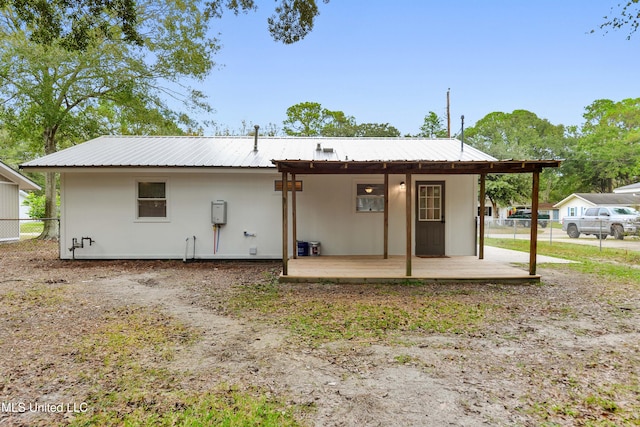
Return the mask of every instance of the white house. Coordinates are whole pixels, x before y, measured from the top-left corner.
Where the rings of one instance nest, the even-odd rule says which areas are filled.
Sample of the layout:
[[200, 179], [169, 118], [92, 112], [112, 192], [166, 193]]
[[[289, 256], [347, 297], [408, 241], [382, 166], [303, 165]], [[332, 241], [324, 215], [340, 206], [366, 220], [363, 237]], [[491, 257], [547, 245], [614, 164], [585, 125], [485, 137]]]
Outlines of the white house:
[[619, 206], [638, 207], [640, 204], [640, 196], [632, 194], [598, 193], [574, 193], [552, 206], [558, 210], [560, 220], [567, 216], [578, 216], [583, 215], [588, 208], [596, 206]]
[[639, 182], [614, 189], [613, 192], [617, 194], [629, 194], [640, 195], [640, 182]]
[[40, 190], [39, 186], [4, 163], [0, 161], [0, 241], [8, 241], [19, 240], [20, 236], [20, 225], [18, 219], [22, 218], [21, 213], [21, 194], [26, 190]]
[[[107, 259], [139, 258], [170, 259], [192, 258], [201, 259], [283, 258], [283, 248], [290, 257], [297, 249], [295, 244], [283, 244], [290, 235], [297, 241], [316, 242], [321, 255], [369, 255], [383, 253], [404, 255], [407, 247], [406, 210], [409, 202], [411, 221], [415, 224], [409, 241], [414, 255], [443, 256], [474, 255], [476, 251], [478, 176], [482, 173], [521, 173], [557, 166], [558, 162], [502, 162], [454, 139], [378, 138], [368, 139], [344, 138], [154, 137], [107, 136], [98, 138], [24, 164], [22, 168], [34, 171], [55, 171], [60, 173], [61, 191], [60, 254], [62, 258]], [[287, 182], [288, 198], [293, 198], [294, 209], [282, 210], [289, 199], [282, 194], [283, 181]]]
[[29, 215], [30, 210], [29, 206], [25, 205], [25, 203], [28, 197], [29, 193], [23, 190], [19, 190], [19, 214], [18, 218], [23, 219], [31, 219]]

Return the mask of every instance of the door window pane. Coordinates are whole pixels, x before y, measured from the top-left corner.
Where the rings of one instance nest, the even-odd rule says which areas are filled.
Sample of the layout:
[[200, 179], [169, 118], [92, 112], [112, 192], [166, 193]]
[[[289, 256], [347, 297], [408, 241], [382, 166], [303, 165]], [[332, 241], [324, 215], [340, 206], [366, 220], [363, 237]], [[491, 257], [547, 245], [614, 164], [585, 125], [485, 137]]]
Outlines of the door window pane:
[[419, 210], [418, 208], [419, 221], [441, 221], [441, 185], [420, 185], [418, 193], [419, 195]]

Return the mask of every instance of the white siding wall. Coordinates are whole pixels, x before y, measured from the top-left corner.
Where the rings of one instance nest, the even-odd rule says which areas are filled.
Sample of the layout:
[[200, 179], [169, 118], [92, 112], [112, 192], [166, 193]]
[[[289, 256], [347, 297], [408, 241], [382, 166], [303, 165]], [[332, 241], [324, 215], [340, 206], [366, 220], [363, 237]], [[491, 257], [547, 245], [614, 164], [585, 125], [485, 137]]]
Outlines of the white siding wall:
[[30, 209], [29, 206], [23, 205], [24, 201], [26, 201], [28, 194], [27, 192], [21, 191], [19, 193], [19, 218], [22, 219], [30, 219], [29, 214]]
[[[0, 218], [5, 219], [17, 219], [19, 214], [19, 206], [18, 185], [10, 182], [0, 181]], [[0, 221], [0, 241], [14, 240], [18, 240], [20, 236], [18, 221]]]
[[446, 185], [446, 232], [445, 239], [446, 255], [451, 256], [455, 256], [474, 255], [476, 248], [476, 225], [478, 193], [477, 188], [477, 183], [478, 179], [476, 175], [454, 175], [445, 177]]
[[[272, 172], [187, 173], [183, 172], [153, 173], [97, 173], [66, 173], [62, 175], [61, 257], [69, 259], [72, 238], [90, 237], [96, 241], [92, 246], [76, 250], [76, 258], [180, 258], [184, 256], [186, 239], [190, 238], [188, 257], [192, 257], [193, 243], [192, 237], [196, 235], [196, 258], [281, 258], [282, 194], [274, 190], [274, 181], [282, 176]], [[295, 179], [303, 181], [303, 191], [297, 193], [297, 220], [298, 240], [320, 241], [322, 255], [383, 254], [383, 213], [356, 213], [355, 208], [356, 183], [375, 183], [384, 181], [382, 176], [327, 175], [299, 176]], [[475, 251], [475, 220], [477, 201], [476, 176], [455, 175], [434, 177], [414, 176], [414, 180], [446, 180], [446, 255], [473, 255]], [[167, 180], [168, 221], [136, 221], [136, 183], [138, 179]], [[389, 253], [403, 255], [405, 250], [405, 193], [399, 187], [405, 176], [390, 176]], [[218, 251], [214, 255], [213, 230], [210, 219], [211, 201], [227, 200], [227, 224], [221, 227]], [[257, 255], [250, 255], [250, 247], [257, 247]], [[291, 253], [297, 249], [289, 243]], [[255, 236], [245, 236], [244, 231]]]

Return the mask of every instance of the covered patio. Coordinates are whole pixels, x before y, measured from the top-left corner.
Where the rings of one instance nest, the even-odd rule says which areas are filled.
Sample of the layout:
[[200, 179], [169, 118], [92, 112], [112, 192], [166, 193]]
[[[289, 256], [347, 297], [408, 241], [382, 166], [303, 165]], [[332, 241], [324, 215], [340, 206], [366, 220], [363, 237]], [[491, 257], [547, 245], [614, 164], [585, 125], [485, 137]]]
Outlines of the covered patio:
[[539, 282], [540, 276], [536, 274], [531, 275], [525, 267], [489, 260], [481, 260], [473, 256], [460, 256], [445, 258], [429, 258], [411, 257], [412, 275], [406, 276], [405, 256], [390, 256], [385, 259], [381, 256], [321, 256], [319, 257], [299, 257], [288, 261], [288, 274], [279, 276], [281, 282], [295, 283], [316, 282], [347, 283], [408, 283], [459, 282], [493, 282], [508, 283]]
[[[413, 238], [412, 219], [413, 197], [410, 184], [406, 186], [405, 205], [406, 248], [403, 256], [390, 256], [388, 250], [388, 210], [386, 204], [384, 211], [384, 244], [378, 255], [358, 256], [340, 256], [298, 257], [295, 250], [297, 241], [296, 196], [296, 175], [323, 174], [376, 174], [384, 176], [385, 205], [389, 198], [389, 175], [403, 175], [406, 183], [412, 183], [412, 175], [433, 175], [456, 174], [477, 175], [479, 179], [479, 200], [484, 200], [486, 175], [493, 174], [532, 173], [532, 224], [537, 223], [537, 219], [540, 172], [546, 167], [559, 167], [560, 160], [509, 160], [475, 161], [377, 160], [373, 161], [333, 160], [271, 160], [282, 174], [282, 186], [290, 191], [282, 191], [282, 234], [283, 266], [280, 280], [284, 282], [309, 282], [313, 281], [373, 283], [378, 282], [432, 282], [436, 281], [511, 282], [537, 282], [541, 277], [536, 274], [537, 256], [537, 228], [531, 226], [528, 270], [507, 264], [485, 259], [484, 242], [484, 221], [478, 222], [477, 256], [460, 256], [433, 258], [421, 258], [413, 255]], [[291, 237], [289, 233], [289, 211], [291, 207]], [[290, 248], [294, 248], [291, 260], [289, 254]]]

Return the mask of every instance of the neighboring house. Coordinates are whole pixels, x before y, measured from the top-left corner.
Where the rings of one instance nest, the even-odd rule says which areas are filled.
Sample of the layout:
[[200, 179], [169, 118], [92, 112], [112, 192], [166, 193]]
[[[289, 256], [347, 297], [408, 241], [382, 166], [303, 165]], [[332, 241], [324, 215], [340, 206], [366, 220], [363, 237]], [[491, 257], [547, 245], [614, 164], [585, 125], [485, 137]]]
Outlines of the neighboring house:
[[578, 216], [583, 215], [587, 208], [597, 206], [624, 206], [637, 208], [640, 204], [640, 196], [632, 194], [598, 193], [574, 193], [554, 205], [558, 210], [560, 220], [567, 216]]
[[[161, 137], [123, 137], [98, 138], [27, 163], [20, 167], [32, 171], [59, 171], [61, 191], [60, 256], [64, 258], [107, 259], [141, 258], [160, 259], [230, 259], [249, 258], [284, 259], [295, 254], [296, 245], [287, 243], [290, 235], [296, 241], [316, 242], [322, 255], [367, 255], [380, 254], [405, 255], [407, 248], [407, 224], [412, 217], [411, 252], [416, 255], [441, 256], [475, 255], [476, 251], [478, 176], [484, 173], [527, 173], [559, 165], [557, 161], [500, 161], [454, 139], [378, 138], [372, 139], [346, 138]], [[287, 181], [288, 195], [282, 193], [283, 183]]]
[[28, 193], [27, 192], [23, 190], [19, 190], [19, 214], [18, 218], [23, 219], [31, 219], [29, 215], [30, 207], [26, 205], [25, 204], [26, 201], [28, 197]]
[[[493, 205], [490, 199], [489, 198], [485, 198], [484, 208], [484, 212], [483, 215], [485, 223], [492, 223], [494, 219], [494, 212]], [[478, 216], [480, 216], [480, 203], [478, 203]]]
[[20, 210], [21, 202], [21, 191], [28, 190], [40, 190], [39, 186], [4, 163], [0, 161], [0, 241], [6, 241], [19, 240], [20, 236], [20, 225], [18, 220], [21, 216]]
[[634, 183], [636, 184], [632, 184], [614, 189], [613, 192], [617, 194], [629, 194], [640, 195], [640, 183]]

